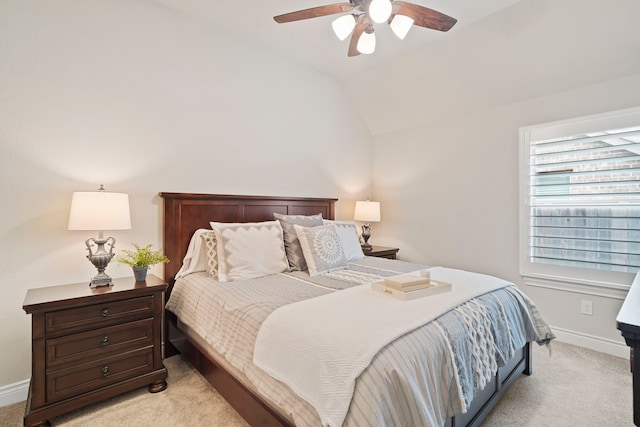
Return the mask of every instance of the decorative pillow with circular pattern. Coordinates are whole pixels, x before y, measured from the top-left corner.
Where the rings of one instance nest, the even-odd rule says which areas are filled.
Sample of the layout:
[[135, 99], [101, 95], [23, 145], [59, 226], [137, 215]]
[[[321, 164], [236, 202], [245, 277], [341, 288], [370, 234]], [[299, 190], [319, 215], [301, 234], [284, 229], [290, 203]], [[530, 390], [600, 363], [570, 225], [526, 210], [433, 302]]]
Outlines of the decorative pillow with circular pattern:
[[313, 227], [302, 227], [298, 225], [294, 225], [308, 268], [310, 276], [313, 276], [341, 269], [348, 268], [348, 263], [340, 239], [333, 224]]

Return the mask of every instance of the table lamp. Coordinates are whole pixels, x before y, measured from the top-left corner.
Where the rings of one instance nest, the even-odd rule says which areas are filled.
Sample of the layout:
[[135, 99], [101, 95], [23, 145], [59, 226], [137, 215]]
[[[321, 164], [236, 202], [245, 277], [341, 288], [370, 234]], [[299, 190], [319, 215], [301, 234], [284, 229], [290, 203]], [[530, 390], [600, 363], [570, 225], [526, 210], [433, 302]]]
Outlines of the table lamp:
[[[68, 226], [68, 230], [91, 230], [100, 232], [98, 238], [90, 238], [84, 241], [90, 254], [86, 256], [98, 270], [98, 274], [92, 278], [90, 284], [91, 288], [113, 285], [111, 277], [104, 273], [106, 267], [113, 257], [116, 240], [112, 237], [104, 238], [103, 231], [108, 230], [120, 230], [131, 229], [131, 225], [128, 194], [106, 192], [102, 184], [97, 192], [73, 192]], [[109, 244], [109, 253], [104, 247]]]
[[356, 201], [354, 216], [354, 220], [365, 222], [362, 226], [362, 236], [365, 241], [361, 248], [365, 251], [369, 251], [373, 248], [368, 242], [371, 235], [371, 226], [370, 222], [380, 222], [380, 202], [368, 201]]

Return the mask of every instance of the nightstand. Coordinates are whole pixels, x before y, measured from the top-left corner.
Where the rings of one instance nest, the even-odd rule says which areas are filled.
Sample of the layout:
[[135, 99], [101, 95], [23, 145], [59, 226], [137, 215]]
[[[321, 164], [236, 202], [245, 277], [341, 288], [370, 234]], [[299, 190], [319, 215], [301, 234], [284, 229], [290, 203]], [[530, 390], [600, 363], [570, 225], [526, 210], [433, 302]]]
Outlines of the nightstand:
[[379, 257], [391, 259], [396, 259], [396, 255], [400, 248], [385, 247], [381, 246], [376, 246], [372, 245], [372, 249], [368, 251], [363, 249], [364, 255], [369, 256]]
[[151, 393], [163, 391], [166, 387], [167, 370], [162, 363], [162, 320], [166, 283], [153, 275], [148, 275], [145, 282], [137, 282], [132, 278], [113, 279], [114, 285], [90, 289], [88, 282], [27, 290], [23, 307], [25, 312], [32, 315], [32, 375], [24, 418], [24, 426], [48, 426], [50, 418], [146, 385]]

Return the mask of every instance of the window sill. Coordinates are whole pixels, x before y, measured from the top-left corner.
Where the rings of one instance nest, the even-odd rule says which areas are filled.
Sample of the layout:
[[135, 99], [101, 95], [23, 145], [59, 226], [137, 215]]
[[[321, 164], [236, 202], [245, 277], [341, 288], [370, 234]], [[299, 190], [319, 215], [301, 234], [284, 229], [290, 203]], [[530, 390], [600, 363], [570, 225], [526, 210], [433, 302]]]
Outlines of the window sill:
[[581, 282], [577, 280], [565, 279], [550, 277], [522, 276], [526, 285], [535, 287], [551, 289], [563, 291], [597, 296], [621, 300], [624, 300], [631, 285], [623, 285], [607, 283], [593, 282]]

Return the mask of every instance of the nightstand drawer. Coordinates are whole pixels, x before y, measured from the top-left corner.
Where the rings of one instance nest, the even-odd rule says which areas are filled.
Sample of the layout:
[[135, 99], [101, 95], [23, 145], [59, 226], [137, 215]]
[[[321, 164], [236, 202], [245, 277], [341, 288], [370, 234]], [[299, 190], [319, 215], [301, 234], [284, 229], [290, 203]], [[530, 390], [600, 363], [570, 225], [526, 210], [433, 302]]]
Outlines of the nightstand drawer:
[[153, 318], [149, 318], [123, 324], [46, 340], [46, 357], [47, 369], [52, 368], [68, 363], [99, 359], [115, 352], [120, 352], [145, 347], [153, 344]]
[[116, 355], [74, 367], [55, 371], [46, 374], [46, 399], [47, 403], [78, 395], [85, 392], [98, 389], [114, 383], [138, 376], [153, 370], [153, 346], [125, 353]]
[[124, 300], [91, 305], [83, 307], [54, 311], [46, 313], [46, 333], [53, 333], [63, 331], [81, 330], [87, 328], [93, 329], [115, 323], [120, 323], [129, 319], [133, 320], [137, 318], [152, 317], [153, 313], [153, 306], [154, 296], [147, 296]]

